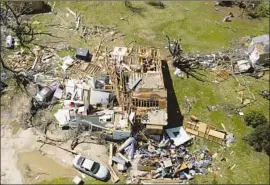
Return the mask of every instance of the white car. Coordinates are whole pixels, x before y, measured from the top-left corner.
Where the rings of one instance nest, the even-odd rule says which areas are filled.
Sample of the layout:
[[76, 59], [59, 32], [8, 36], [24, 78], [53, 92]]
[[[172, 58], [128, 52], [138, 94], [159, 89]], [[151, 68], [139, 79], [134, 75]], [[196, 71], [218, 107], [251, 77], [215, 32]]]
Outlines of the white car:
[[73, 162], [73, 166], [78, 170], [88, 175], [96, 178], [100, 180], [108, 180], [110, 175], [109, 170], [104, 166], [92, 160], [86, 158], [80, 155], [78, 155], [74, 158]]

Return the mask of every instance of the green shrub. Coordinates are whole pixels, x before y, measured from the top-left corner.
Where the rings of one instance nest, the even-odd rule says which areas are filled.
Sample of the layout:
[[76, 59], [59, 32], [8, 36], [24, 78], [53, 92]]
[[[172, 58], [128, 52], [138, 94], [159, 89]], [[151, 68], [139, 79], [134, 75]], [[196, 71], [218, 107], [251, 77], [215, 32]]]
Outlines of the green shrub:
[[249, 126], [253, 126], [251, 127], [255, 128], [260, 125], [266, 124], [268, 121], [266, 117], [266, 115], [265, 117], [262, 113], [254, 111], [252, 111], [247, 114], [246, 115], [244, 118], [245, 123]]
[[269, 2], [265, 3], [266, 2], [256, 1], [258, 2], [254, 2], [254, 8], [252, 7], [248, 7], [247, 10], [247, 15], [251, 17], [252, 18], [268, 17], [269, 15]]
[[270, 154], [270, 128], [269, 124], [264, 124], [256, 127], [250, 134], [245, 137], [244, 136], [244, 140], [246, 140], [256, 151], [260, 152], [264, 150], [269, 156]]

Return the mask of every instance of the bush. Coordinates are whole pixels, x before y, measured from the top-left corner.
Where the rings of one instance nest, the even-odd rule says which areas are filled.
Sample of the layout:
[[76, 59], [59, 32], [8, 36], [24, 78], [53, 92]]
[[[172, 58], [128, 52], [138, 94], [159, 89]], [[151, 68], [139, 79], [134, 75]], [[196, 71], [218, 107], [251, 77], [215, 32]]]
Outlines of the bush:
[[253, 126], [251, 127], [255, 128], [260, 125], [266, 124], [268, 121], [267, 119], [262, 113], [254, 111], [252, 111], [247, 114], [246, 115], [244, 119], [245, 123], [249, 126]]
[[269, 16], [269, 6], [268, 2], [257, 1], [255, 2], [254, 3], [254, 8], [252, 7], [248, 7], [247, 10], [247, 15], [250, 16], [250, 17], [256, 19], [254, 18], [267, 17]]
[[270, 128], [269, 124], [263, 124], [258, 126], [248, 135], [243, 139], [249, 142], [248, 143], [252, 146], [253, 146], [256, 151], [260, 152], [264, 150], [269, 156], [270, 154]]

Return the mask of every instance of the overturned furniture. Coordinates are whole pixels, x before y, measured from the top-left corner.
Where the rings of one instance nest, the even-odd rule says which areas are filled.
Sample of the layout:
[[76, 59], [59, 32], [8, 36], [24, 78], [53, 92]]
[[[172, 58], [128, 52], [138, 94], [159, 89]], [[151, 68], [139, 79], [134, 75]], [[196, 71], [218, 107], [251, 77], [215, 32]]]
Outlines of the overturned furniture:
[[205, 123], [199, 121], [195, 116], [191, 116], [191, 119], [189, 120], [184, 122], [184, 127], [187, 133], [188, 133], [197, 137], [199, 137], [204, 138], [219, 144], [224, 145], [226, 144], [226, 138], [228, 134], [227, 132], [217, 129], [214, 127]]

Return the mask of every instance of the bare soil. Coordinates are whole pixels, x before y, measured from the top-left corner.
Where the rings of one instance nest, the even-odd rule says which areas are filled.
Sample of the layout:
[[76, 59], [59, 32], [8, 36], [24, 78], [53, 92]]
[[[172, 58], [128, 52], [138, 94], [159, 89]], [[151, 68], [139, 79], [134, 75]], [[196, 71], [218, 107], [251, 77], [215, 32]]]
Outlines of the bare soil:
[[[11, 184], [36, 183], [45, 180], [51, 180], [57, 178], [69, 177], [73, 178], [75, 175], [79, 175], [81, 174], [72, 167], [72, 161], [74, 157], [72, 154], [53, 146], [47, 145], [43, 146], [40, 153], [39, 150], [41, 143], [36, 142], [42, 134], [36, 128], [31, 128], [24, 130], [20, 128], [19, 118], [21, 114], [25, 113], [28, 107], [30, 97], [23, 95], [11, 96], [15, 98], [10, 98], [7, 94], [1, 98], [1, 184]], [[107, 165], [108, 154], [107, 150], [105, 146], [88, 143], [86, 144], [82, 144], [76, 147], [75, 151], [85, 156]], [[61, 135], [65, 135], [64, 132], [57, 134], [61, 130], [57, 128], [57, 132], [50, 132], [54, 134], [54, 139]], [[68, 142], [60, 146], [70, 149], [70, 143]], [[58, 125], [52, 125], [52, 128], [56, 128]], [[48, 111], [46, 113], [51, 114]]]

